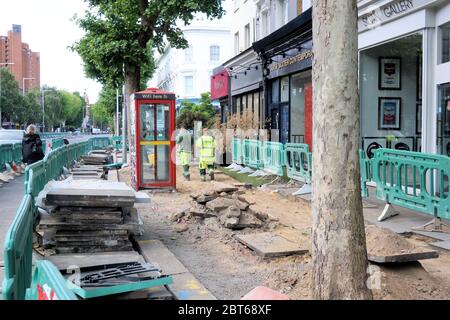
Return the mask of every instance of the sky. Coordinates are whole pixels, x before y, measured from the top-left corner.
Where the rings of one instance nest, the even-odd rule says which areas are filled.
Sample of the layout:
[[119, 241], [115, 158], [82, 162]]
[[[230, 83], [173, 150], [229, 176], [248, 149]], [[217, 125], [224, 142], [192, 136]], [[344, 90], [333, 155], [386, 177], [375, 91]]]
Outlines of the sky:
[[0, 0], [0, 35], [7, 35], [8, 31], [12, 29], [12, 24], [22, 25], [22, 42], [29, 43], [31, 51], [40, 52], [41, 62], [41, 86], [46, 85], [52, 86], [72, 92], [77, 91], [83, 94], [86, 90], [91, 104], [96, 102], [101, 85], [93, 80], [87, 78], [84, 74], [82, 61], [78, 54], [71, 51], [67, 48], [83, 36], [83, 31], [71, 20], [74, 14], [82, 15], [87, 7], [83, 0]]

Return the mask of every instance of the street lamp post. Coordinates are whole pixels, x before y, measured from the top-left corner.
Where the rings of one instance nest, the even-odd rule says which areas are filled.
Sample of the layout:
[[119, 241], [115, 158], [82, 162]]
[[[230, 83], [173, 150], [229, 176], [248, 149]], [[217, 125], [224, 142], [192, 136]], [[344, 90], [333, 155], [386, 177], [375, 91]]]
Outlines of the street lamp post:
[[[1, 99], [1, 72], [0, 74], [0, 130], [2, 127], [2, 116]], [[8, 63], [0, 63], [0, 66], [3, 66], [14, 65], [14, 63], [10, 63], [10, 62]]]
[[37, 78], [23, 78], [23, 87], [22, 85], [23, 93], [22, 91], [23, 95], [24, 97], [25, 95], [25, 81], [28, 80], [34, 80]]
[[53, 90], [49, 90], [41, 89], [42, 105], [42, 114], [43, 112], [42, 119], [42, 133], [46, 132], [45, 131], [45, 92], [48, 92]]

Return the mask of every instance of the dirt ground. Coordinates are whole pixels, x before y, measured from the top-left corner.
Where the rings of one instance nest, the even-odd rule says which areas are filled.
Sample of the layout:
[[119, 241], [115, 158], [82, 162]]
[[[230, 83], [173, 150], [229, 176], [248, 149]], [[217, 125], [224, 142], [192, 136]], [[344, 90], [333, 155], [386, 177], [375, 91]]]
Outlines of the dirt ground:
[[[188, 221], [171, 222], [167, 216], [189, 206], [190, 192], [211, 187], [211, 182], [200, 182], [197, 169], [193, 169], [191, 181], [184, 181], [180, 169], [177, 173], [177, 193], [150, 192], [152, 201], [151, 205], [139, 205], [139, 211], [145, 227], [144, 239], [160, 239], [217, 299], [239, 299], [255, 287], [260, 285], [264, 285], [287, 294], [292, 299], [311, 299], [311, 258], [309, 254], [284, 258], [262, 259], [233, 238], [235, 234], [261, 232], [262, 230], [250, 230], [234, 231], [226, 229], [219, 225], [215, 218], [204, 219], [194, 218]], [[370, 264], [372, 291], [375, 299], [450, 299], [450, 255], [448, 251], [439, 251], [439, 258], [413, 263], [386, 266]], [[285, 198], [276, 193], [252, 189], [245, 192], [245, 198], [259, 209], [271, 215], [278, 222], [270, 225], [269, 230], [309, 247], [311, 228], [311, 211], [309, 203]], [[427, 247], [428, 238], [411, 236], [407, 240], [412, 246]], [[232, 184], [238, 182], [223, 174], [218, 174], [215, 181]], [[121, 181], [129, 181], [129, 172], [125, 168], [121, 172]]]

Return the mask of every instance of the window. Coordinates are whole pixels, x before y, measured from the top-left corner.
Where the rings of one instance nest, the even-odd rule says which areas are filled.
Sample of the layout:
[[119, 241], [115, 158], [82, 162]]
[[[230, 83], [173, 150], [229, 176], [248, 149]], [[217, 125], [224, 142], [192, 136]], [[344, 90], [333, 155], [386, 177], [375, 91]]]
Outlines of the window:
[[450, 23], [447, 24], [441, 27], [442, 41], [442, 56], [441, 63], [445, 63], [450, 62]]
[[277, 0], [276, 7], [276, 18], [277, 22], [276, 25], [277, 29], [281, 27], [287, 23], [288, 21], [288, 1], [286, 0]]
[[285, 102], [289, 101], [289, 77], [283, 77], [281, 80], [281, 88], [280, 92], [281, 102]]
[[268, 35], [269, 27], [268, 11], [263, 11], [261, 17], [261, 38], [262, 38]]
[[220, 61], [220, 46], [216, 45], [212, 45], [211, 47], [210, 45], [210, 61], [214, 61], [215, 62]]
[[185, 62], [189, 63], [193, 62], [193, 47], [189, 46], [191, 47], [186, 48], [185, 51]]
[[249, 48], [251, 44], [250, 33], [250, 24], [247, 24], [245, 27], [245, 49]]
[[186, 76], [184, 77], [185, 87], [185, 94], [188, 95], [192, 95], [194, 90], [193, 77], [194, 76]]
[[240, 53], [239, 42], [239, 32], [237, 32], [236, 34], [235, 32], [234, 39], [234, 44], [235, 54], [239, 54]]

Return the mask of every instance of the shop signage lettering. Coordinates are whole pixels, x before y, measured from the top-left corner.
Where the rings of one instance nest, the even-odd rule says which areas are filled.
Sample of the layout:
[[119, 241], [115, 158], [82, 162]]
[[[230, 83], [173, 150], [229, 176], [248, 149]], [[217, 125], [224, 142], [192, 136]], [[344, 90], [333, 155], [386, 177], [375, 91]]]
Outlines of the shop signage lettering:
[[373, 8], [369, 10], [366, 14], [359, 18], [359, 29], [373, 28], [378, 26], [382, 23], [386, 21], [405, 14], [426, 4], [431, 0], [401, 0], [399, 1], [393, 1], [392, 3], [381, 6], [372, 6]]
[[307, 59], [312, 59], [314, 53], [310, 50], [300, 53], [295, 56], [286, 59], [280, 62], [274, 63], [270, 66], [270, 70], [273, 71], [281, 69], [300, 62]]

